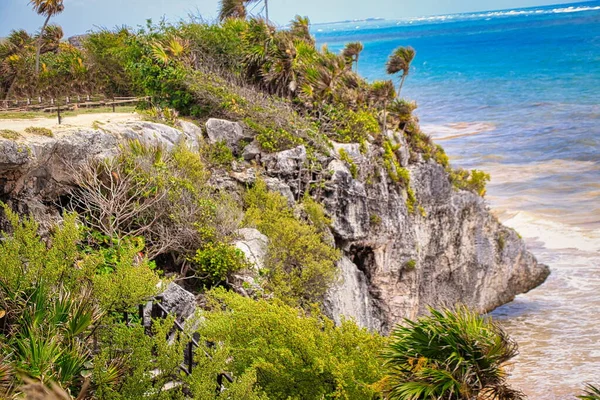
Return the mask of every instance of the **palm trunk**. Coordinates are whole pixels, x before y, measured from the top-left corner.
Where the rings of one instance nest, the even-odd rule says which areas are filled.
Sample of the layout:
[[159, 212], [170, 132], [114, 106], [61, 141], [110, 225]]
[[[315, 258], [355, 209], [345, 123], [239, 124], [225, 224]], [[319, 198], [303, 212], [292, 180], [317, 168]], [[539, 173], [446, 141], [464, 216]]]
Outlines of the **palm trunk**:
[[401, 89], [402, 91], [403, 84], [407, 75], [405, 74], [403, 74], [401, 80], [399, 87], [398, 94], [398, 98], [400, 98], [401, 94]]
[[383, 107], [383, 121], [382, 132], [385, 137], [387, 125], [387, 101], [385, 101]]
[[51, 17], [51, 14], [49, 14], [46, 19], [41, 29], [39, 38], [38, 39], [36, 54], [36, 63], [35, 72], [36, 78], [39, 74], [40, 56], [41, 52], [41, 48], [43, 41], [43, 34], [49, 21]]

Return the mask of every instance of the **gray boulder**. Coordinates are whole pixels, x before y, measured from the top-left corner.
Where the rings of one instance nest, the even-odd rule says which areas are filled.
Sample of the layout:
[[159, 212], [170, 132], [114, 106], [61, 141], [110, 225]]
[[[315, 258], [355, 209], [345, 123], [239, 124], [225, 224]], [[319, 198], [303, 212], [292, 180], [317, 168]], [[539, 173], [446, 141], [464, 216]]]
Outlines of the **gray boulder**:
[[240, 124], [224, 120], [211, 118], [206, 123], [206, 128], [210, 143], [214, 144], [221, 141], [225, 142], [229, 148], [235, 152], [239, 151], [239, 141], [246, 139], [251, 139], [253, 135], [249, 132], [245, 132]]
[[268, 247], [268, 238], [266, 236], [256, 229], [250, 228], [243, 228], [236, 231], [240, 237], [239, 241], [234, 242], [234, 246], [242, 251], [245, 255], [247, 260], [255, 267], [257, 271], [264, 268], [264, 259], [266, 255]]

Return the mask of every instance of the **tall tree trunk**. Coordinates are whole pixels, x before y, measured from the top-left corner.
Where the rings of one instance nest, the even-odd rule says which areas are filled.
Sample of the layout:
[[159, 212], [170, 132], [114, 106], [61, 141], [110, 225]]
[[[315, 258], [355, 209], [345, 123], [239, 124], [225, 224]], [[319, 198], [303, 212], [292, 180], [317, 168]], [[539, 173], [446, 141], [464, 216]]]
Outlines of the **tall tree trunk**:
[[407, 75], [405, 74], [403, 74], [401, 80], [399, 87], [398, 94], [398, 98], [400, 98], [401, 94], [401, 89], [402, 91], [403, 84]]
[[43, 34], [51, 17], [51, 14], [49, 14], [46, 19], [41, 29], [40, 34], [38, 40], [36, 54], [36, 61], [35, 72], [36, 78], [39, 74], [39, 70], [40, 60], [41, 49], [43, 41]]

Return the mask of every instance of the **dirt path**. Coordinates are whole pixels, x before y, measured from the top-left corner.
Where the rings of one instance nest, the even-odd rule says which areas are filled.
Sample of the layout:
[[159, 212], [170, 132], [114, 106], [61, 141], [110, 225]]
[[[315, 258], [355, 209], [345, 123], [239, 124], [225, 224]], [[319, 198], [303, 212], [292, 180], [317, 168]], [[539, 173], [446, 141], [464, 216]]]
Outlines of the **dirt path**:
[[0, 119], [0, 129], [13, 130], [24, 134], [24, 130], [29, 127], [38, 127], [47, 128], [53, 131], [58, 131], [70, 128], [78, 128], [80, 127], [91, 128], [97, 121], [100, 125], [108, 123], [134, 121], [140, 120], [139, 114], [135, 113], [93, 113], [89, 114], [82, 114], [75, 116], [64, 117], [61, 125], [58, 125], [56, 118], [46, 118], [46, 117], [27, 119]]

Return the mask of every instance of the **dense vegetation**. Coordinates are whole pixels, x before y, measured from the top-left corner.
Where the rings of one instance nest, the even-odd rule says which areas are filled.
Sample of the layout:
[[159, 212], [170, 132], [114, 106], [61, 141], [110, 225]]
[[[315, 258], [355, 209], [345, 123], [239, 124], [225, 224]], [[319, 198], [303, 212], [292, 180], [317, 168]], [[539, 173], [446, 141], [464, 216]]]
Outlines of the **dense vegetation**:
[[[409, 328], [398, 328], [384, 357], [379, 356], [389, 340], [345, 320], [337, 327], [319, 310], [326, 291], [337, 280], [336, 263], [340, 256], [330, 237], [329, 221], [321, 205], [308, 195], [291, 204], [279, 193], [270, 192], [260, 177], [239, 196], [210, 185], [213, 172], [229, 168], [235, 156], [223, 142], [194, 149], [182, 143], [169, 150], [132, 141], [114, 158], [91, 160], [72, 173], [78, 187], [62, 207], [62, 223], [43, 229], [30, 217], [20, 217], [3, 204], [3, 217], [8, 222], [0, 244], [0, 397], [28, 396], [45, 398], [154, 399], [328, 399], [431, 398], [430, 392], [403, 395], [394, 388], [431, 377], [423, 375], [424, 365], [435, 365], [435, 373], [449, 376], [469, 364], [454, 365], [443, 342], [428, 358], [408, 351], [412, 334], [433, 321], [408, 322]], [[152, 100], [147, 116], [176, 126], [179, 115], [201, 121], [214, 117], [238, 121], [253, 132], [263, 151], [274, 152], [305, 144], [312, 158], [316, 152], [330, 152], [331, 141], [360, 143], [361, 153], [370, 141], [385, 149], [379, 165], [406, 195], [408, 208], [413, 213], [418, 205], [408, 169], [400, 165], [398, 137], [405, 137], [412, 161], [432, 160], [445, 167], [456, 187], [484, 195], [486, 173], [451, 170], [446, 154], [421, 131], [413, 114], [417, 104], [398, 98], [416, 52], [410, 48], [399, 48], [389, 57], [387, 72], [399, 77], [398, 93], [392, 80], [369, 83], [357, 74], [362, 44], [349, 43], [340, 55], [315, 46], [307, 18], [296, 16], [289, 29], [277, 30], [266, 20], [246, 17], [245, 0], [222, 1], [221, 24], [190, 23], [149, 25], [136, 31], [125, 28], [93, 32], [77, 47], [62, 41], [62, 29], [48, 21], [64, 9], [62, 0], [37, 0], [30, 3], [46, 20], [38, 36], [15, 30], [0, 46], [0, 96], [6, 99], [97, 95], [114, 96], [149, 96]], [[470, 313], [466, 336], [461, 336], [462, 325], [454, 323], [466, 314], [434, 313], [439, 336], [445, 328], [474, 350], [495, 342], [504, 353], [483, 352], [477, 361], [490, 363], [474, 383], [472, 377], [435, 391], [436, 398], [471, 398], [485, 379], [499, 387], [504, 382], [497, 377], [502, 363], [510, 358], [510, 344], [502, 332]], [[202, 312], [186, 324], [183, 332], [174, 332], [172, 316], [144, 328], [134, 316], [138, 306], [160, 292], [173, 279], [201, 296]], [[263, 268], [258, 272], [232, 243], [241, 227], [255, 228], [270, 238]], [[179, 371], [190, 336], [201, 337], [194, 355], [195, 368], [190, 376]], [[231, 292], [233, 275], [241, 270], [251, 273], [250, 298]], [[348, 153], [342, 150], [339, 155], [356, 178], [360, 172]], [[229, 371], [234, 380], [215, 391], [217, 375]], [[18, 139], [18, 132], [1, 131], [2, 138]], [[51, 131], [36, 130], [29, 133], [51, 136]]]

